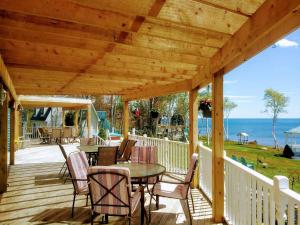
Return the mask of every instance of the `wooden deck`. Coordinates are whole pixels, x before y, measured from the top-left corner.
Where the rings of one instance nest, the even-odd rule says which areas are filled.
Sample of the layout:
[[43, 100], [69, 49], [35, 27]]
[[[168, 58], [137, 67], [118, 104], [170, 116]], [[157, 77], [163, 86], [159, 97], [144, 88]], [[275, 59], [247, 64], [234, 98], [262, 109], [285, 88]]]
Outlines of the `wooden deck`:
[[[78, 197], [76, 204], [75, 218], [71, 218], [70, 214], [71, 210], [73, 188], [71, 183], [64, 184], [63, 180], [58, 176], [58, 172], [62, 163], [60, 162], [53, 163], [29, 164], [23, 164], [11, 166], [9, 170], [9, 176], [8, 180], [9, 186], [7, 192], [0, 196], [0, 224], [75, 224], [89, 224], [89, 207], [84, 207], [85, 203], [84, 197]], [[187, 213], [184, 202], [176, 200], [161, 198], [160, 205], [160, 209], [152, 212], [152, 220], [151, 224], [155, 225], [160, 224], [188, 224], [182, 209]], [[193, 215], [193, 225], [208, 225], [213, 224], [211, 221], [211, 206], [203, 197], [199, 191], [195, 189], [193, 195], [195, 202], [195, 212]], [[126, 224], [125, 220], [120, 217], [110, 217], [110, 224]], [[139, 224], [139, 213], [135, 213], [133, 221], [133, 224]], [[146, 206], [148, 210], [149, 199], [149, 195], [147, 194]], [[99, 216], [96, 220], [101, 220]]]

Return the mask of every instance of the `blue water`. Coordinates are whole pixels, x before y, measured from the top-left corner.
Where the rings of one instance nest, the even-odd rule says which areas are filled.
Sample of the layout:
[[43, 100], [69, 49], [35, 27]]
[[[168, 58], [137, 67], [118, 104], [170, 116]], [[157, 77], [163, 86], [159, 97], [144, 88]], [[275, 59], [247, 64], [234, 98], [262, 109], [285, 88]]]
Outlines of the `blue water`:
[[[258, 144], [272, 146], [274, 145], [274, 141], [272, 135], [272, 119], [228, 119], [229, 129], [229, 139], [232, 140], [237, 141], [237, 133], [242, 132], [246, 132], [249, 136], [249, 141], [253, 141], [256, 140]], [[300, 126], [300, 119], [278, 119], [276, 129], [277, 138], [280, 146], [285, 146], [285, 140], [284, 131]], [[199, 119], [199, 135], [206, 135], [206, 120]], [[299, 145], [300, 143], [300, 136], [296, 140]], [[211, 127], [211, 119], [209, 119], [209, 127]], [[226, 119], [224, 124], [226, 128]]]

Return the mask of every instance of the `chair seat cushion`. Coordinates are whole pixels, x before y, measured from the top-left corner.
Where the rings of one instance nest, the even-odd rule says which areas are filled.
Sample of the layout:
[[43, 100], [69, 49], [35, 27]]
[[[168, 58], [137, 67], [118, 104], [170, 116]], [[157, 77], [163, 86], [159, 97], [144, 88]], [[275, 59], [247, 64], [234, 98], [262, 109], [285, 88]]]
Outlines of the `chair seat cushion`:
[[81, 195], [85, 195], [89, 193], [89, 189], [88, 186], [83, 187], [79, 188], [76, 192], [76, 194]]
[[153, 193], [155, 195], [157, 195], [165, 197], [180, 199], [185, 199], [186, 197], [186, 192], [188, 188], [188, 185], [182, 184], [173, 184], [161, 182], [159, 182], [154, 186]]

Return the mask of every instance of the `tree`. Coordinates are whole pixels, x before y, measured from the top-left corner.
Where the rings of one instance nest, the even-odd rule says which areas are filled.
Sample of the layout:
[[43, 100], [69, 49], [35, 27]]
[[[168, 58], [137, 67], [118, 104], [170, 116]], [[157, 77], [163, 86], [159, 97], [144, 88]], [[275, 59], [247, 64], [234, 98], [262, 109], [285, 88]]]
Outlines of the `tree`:
[[226, 140], [230, 139], [229, 138], [229, 131], [228, 120], [229, 116], [233, 109], [237, 107], [237, 104], [232, 101], [227, 97], [226, 98], [225, 96], [223, 105], [224, 110], [224, 114], [226, 119]]
[[287, 106], [289, 99], [288, 97], [287, 97], [283, 94], [274, 90], [271, 88], [265, 90], [264, 94], [265, 108], [265, 112], [270, 113], [272, 116], [272, 135], [274, 139], [274, 146], [277, 150], [278, 146], [278, 142], [276, 136], [276, 124], [279, 114], [282, 113], [286, 112], [285, 109]]

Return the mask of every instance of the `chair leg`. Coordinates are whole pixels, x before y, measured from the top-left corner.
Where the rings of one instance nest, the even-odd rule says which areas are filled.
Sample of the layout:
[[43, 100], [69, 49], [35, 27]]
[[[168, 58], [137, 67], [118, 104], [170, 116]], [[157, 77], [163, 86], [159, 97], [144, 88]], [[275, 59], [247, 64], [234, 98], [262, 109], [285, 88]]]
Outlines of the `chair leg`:
[[195, 211], [195, 210], [193, 198], [191, 188], [190, 191], [190, 195], [192, 203], [193, 211], [194, 213]]
[[60, 175], [63, 169], [65, 168], [66, 163], [65, 161], [61, 168], [58, 174]]
[[91, 225], [93, 225], [93, 220], [94, 218], [92, 210], [90, 215]]
[[72, 219], [74, 215], [74, 209], [75, 203], [76, 195], [75, 192], [73, 198], [72, 211]]
[[188, 199], [186, 199], [186, 205], [188, 210], [189, 216], [189, 222], [190, 220], [189, 224], [192, 225], [192, 218], [189, 206]]
[[150, 194], [150, 198], [149, 209], [149, 224], [151, 221], [151, 206], [153, 195], [154, 194]]
[[159, 197], [160, 196], [156, 195], [156, 208], [158, 211], [159, 207]]
[[88, 206], [88, 193], [86, 196], [86, 206]]
[[131, 225], [131, 219], [132, 218], [128, 217], [128, 225]]

